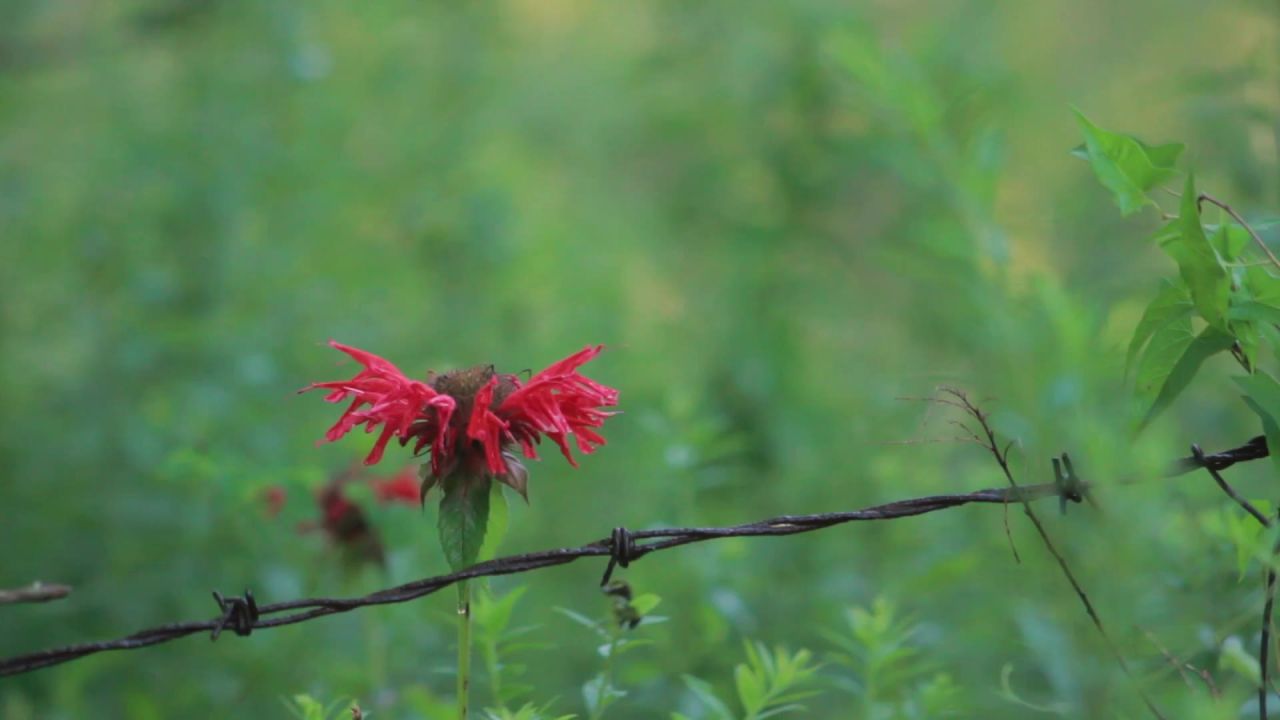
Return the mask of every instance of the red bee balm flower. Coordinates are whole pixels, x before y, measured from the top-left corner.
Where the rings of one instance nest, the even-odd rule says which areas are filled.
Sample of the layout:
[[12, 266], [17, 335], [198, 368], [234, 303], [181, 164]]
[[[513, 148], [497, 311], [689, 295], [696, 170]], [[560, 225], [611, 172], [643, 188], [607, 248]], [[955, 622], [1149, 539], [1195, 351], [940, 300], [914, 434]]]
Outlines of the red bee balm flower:
[[459, 469], [471, 477], [491, 476], [526, 494], [527, 472], [510, 448], [517, 443], [526, 458], [537, 459], [535, 447], [544, 435], [557, 445], [571, 465], [577, 466], [567, 438], [572, 434], [578, 450], [586, 455], [606, 442], [596, 431], [612, 413], [601, 409], [617, 405], [618, 391], [580, 375], [577, 369], [600, 353], [604, 346], [588, 347], [548, 367], [523, 383], [516, 375], [497, 373], [491, 364], [439, 374], [430, 373], [426, 382], [410, 379], [388, 361], [370, 353], [331, 341], [330, 345], [357, 360], [365, 368], [349, 381], [315, 383], [300, 392], [321, 388], [331, 390], [325, 400], [336, 403], [350, 398], [352, 402], [324, 438], [333, 442], [361, 424], [369, 433], [381, 425], [381, 433], [364, 463], [377, 464], [388, 442], [395, 437], [403, 447], [413, 440], [415, 454], [429, 447], [432, 471], [423, 484], [422, 492]]
[[384, 503], [400, 502], [417, 506], [420, 501], [420, 481], [414, 467], [408, 467], [390, 479], [376, 479], [371, 482], [378, 500]]

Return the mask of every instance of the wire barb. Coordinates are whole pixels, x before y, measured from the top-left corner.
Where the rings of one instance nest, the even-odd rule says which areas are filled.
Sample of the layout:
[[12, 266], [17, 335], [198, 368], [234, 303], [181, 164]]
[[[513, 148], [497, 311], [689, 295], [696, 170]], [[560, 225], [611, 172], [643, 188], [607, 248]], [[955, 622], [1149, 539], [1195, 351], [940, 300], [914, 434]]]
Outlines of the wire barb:
[[634, 536], [625, 527], [615, 527], [612, 532], [609, 541], [610, 559], [600, 583], [601, 588], [607, 586], [617, 565], [626, 569], [632, 561], [639, 558]]
[[230, 627], [237, 636], [249, 636], [260, 617], [259, 609], [251, 592], [246, 588], [242, 597], [225, 598], [216, 590], [211, 593], [223, 614], [211, 630], [211, 641], [216, 641], [224, 628]]
[[1068, 501], [1080, 504], [1086, 497], [1087, 487], [1075, 473], [1069, 455], [1064, 451], [1060, 457], [1051, 458], [1054, 472], [1054, 482], [1059, 492], [1059, 500], [1060, 514], [1065, 515]]

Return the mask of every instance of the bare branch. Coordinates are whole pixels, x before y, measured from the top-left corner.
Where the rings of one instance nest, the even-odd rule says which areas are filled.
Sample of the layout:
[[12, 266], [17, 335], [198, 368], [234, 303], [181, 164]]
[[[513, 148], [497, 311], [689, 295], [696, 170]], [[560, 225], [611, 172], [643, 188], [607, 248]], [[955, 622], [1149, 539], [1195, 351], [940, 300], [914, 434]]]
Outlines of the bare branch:
[[[1123, 655], [1107, 633], [1099, 614], [1065, 558], [1056, 547], [1044, 526], [1026, 498], [1021, 499], [1023, 510], [1079, 599], [1089, 617], [1119, 666], [1128, 678], [1134, 682], [1134, 686], [1150, 713], [1157, 718], [1163, 720], [1164, 716], [1137, 682]], [[988, 415], [972, 402], [962, 391], [952, 388], [943, 389], [957, 399], [974, 420], [978, 422], [985, 436], [987, 450], [991, 453], [1012, 489], [1017, 493], [1020, 488], [1008, 463], [1008, 452], [1013, 444], [1007, 444], [1002, 452], [995, 432], [988, 420]]]
[[1207, 202], [1218, 207], [1224, 211], [1246, 230], [1253, 240], [1264, 253], [1273, 266], [1280, 269], [1280, 261], [1264, 242], [1259, 235], [1231, 206], [1205, 193], [1201, 193], [1198, 197], [1198, 205]]
[[63, 598], [71, 592], [71, 586], [56, 584], [46, 584], [36, 581], [25, 587], [10, 589], [0, 589], [0, 605], [22, 603], [33, 603], [46, 602]]

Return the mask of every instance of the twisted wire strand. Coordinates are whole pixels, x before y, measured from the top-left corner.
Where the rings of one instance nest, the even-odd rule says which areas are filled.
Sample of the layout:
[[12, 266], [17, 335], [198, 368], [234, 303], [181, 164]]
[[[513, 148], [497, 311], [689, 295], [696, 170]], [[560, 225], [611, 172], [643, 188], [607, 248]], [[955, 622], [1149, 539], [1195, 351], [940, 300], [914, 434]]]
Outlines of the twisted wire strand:
[[[462, 580], [522, 573], [566, 564], [585, 557], [610, 557], [605, 582], [616, 564], [623, 567], [651, 553], [700, 542], [729, 537], [784, 536], [810, 532], [852, 522], [907, 518], [973, 504], [1004, 504], [1060, 497], [1063, 489], [1056, 483], [1047, 483], [1016, 488], [994, 488], [959, 494], [934, 495], [900, 500], [851, 511], [801, 515], [785, 515], [733, 526], [668, 528], [633, 531], [617, 528], [611, 537], [582, 545], [508, 556], [479, 563], [458, 572], [421, 579], [357, 597], [337, 598], [308, 598], [257, 605], [247, 590], [244, 598], [225, 599], [215, 593], [222, 614], [212, 619], [159, 625], [110, 641], [79, 643], [0, 659], [0, 677], [27, 673], [106, 651], [140, 649], [206, 631], [214, 638], [225, 628], [232, 628], [237, 635], [248, 635], [251, 631], [286, 626], [365, 607], [401, 603], [427, 596]], [[1236, 448], [1212, 455], [1200, 454], [1179, 459], [1165, 472], [1164, 477], [1175, 477], [1204, 467], [1219, 471], [1238, 463], [1269, 457], [1265, 437], [1259, 436]], [[1081, 483], [1081, 489], [1087, 490], [1090, 483]]]

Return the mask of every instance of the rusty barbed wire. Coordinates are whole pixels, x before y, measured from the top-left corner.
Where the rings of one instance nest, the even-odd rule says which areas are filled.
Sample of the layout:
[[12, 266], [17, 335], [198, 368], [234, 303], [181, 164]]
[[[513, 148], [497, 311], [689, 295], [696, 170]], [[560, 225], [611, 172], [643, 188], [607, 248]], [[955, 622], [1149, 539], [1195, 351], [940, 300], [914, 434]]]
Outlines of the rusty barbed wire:
[[[615, 566], [625, 566], [654, 552], [719, 538], [781, 536], [805, 533], [852, 522], [901, 519], [973, 504], [1000, 504], [1032, 502], [1069, 493], [1072, 501], [1079, 502], [1092, 485], [1082, 481], [1068, 489], [1058, 482], [979, 490], [969, 493], [936, 495], [900, 500], [851, 511], [802, 515], [785, 515], [733, 526], [669, 528], [630, 531], [617, 527], [610, 537], [582, 545], [508, 556], [483, 562], [457, 572], [421, 579], [361, 596], [345, 598], [309, 598], [259, 605], [247, 590], [242, 598], [226, 598], [215, 592], [221, 614], [211, 619], [159, 625], [110, 641], [80, 643], [0, 659], [0, 677], [28, 673], [105, 651], [140, 649], [208, 631], [213, 639], [226, 628], [244, 637], [254, 631], [295, 624], [364, 607], [401, 603], [427, 596], [462, 580], [522, 573], [566, 564], [582, 558], [607, 557], [610, 561], [601, 583], [607, 582]], [[1219, 453], [1195, 455], [1176, 460], [1162, 477], [1174, 477], [1204, 468], [1220, 471], [1238, 463], [1265, 458], [1270, 454], [1264, 437], [1256, 437], [1241, 446]]]

